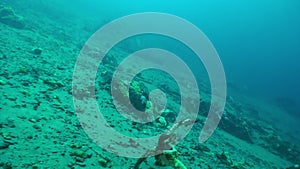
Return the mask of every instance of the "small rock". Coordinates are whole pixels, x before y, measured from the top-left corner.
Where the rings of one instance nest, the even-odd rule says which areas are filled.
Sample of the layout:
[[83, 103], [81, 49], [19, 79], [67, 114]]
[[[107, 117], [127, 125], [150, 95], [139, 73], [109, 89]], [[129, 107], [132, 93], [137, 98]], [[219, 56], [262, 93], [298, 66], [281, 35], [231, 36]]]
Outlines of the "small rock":
[[33, 129], [34, 127], [35, 129], [40, 131], [41, 129], [41, 127], [37, 125], [33, 125]]
[[83, 151], [79, 151], [81, 150], [73, 152], [69, 155], [71, 156], [84, 157], [85, 156], [85, 152]]
[[36, 123], [38, 121], [36, 119], [32, 118], [30, 118], [29, 121], [33, 123]]
[[66, 68], [61, 65], [58, 65], [57, 68], [59, 70], [65, 70]]
[[2, 137], [1, 139], [0, 137], [0, 149], [5, 149], [9, 147], [9, 144], [4, 142]]
[[69, 145], [72, 149], [77, 148], [81, 148], [83, 146], [77, 143], [73, 143], [75, 144], [71, 144]]
[[1, 142], [0, 147], [0, 149], [5, 149], [9, 147], [9, 144], [4, 143], [2, 144]]
[[164, 117], [160, 116], [159, 115], [158, 122], [163, 126], [167, 126], [167, 122]]
[[35, 163], [35, 165], [32, 165], [32, 169], [38, 169], [38, 167]]
[[20, 119], [25, 120], [26, 118], [26, 116], [16, 116]]
[[78, 165], [82, 167], [85, 167], [87, 165], [84, 163], [80, 162], [76, 162], [76, 165]]
[[42, 53], [42, 49], [40, 48], [35, 48], [33, 49], [32, 49], [31, 53], [32, 53], [36, 55], [41, 55]]
[[7, 140], [11, 140], [12, 138], [11, 134], [7, 132], [4, 132], [1, 134], [4, 139], [4, 141]]
[[78, 162], [83, 163], [85, 159], [80, 157], [76, 157], [74, 158], [76, 162]]
[[67, 164], [68, 167], [73, 168], [75, 164], [73, 163], [75, 162], [71, 162]]
[[27, 136], [27, 139], [33, 139], [33, 137], [34, 136], [31, 135]]
[[110, 161], [108, 161], [105, 159], [99, 159], [98, 162], [102, 167], [107, 167], [107, 166], [109, 162]]
[[4, 124], [10, 128], [15, 128], [16, 127], [14, 123], [14, 119], [12, 118], [7, 118], [7, 122]]
[[7, 83], [3, 80], [0, 80], [0, 85], [5, 85]]
[[4, 143], [11, 145], [16, 144], [18, 143], [16, 141], [8, 140], [4, 140]]
[[8, 96], [7, 99], [11, 101], [16, 101], [17, 99], [17, 97], [12, 96]]
[[9, 162], [3, 163], [5, 162], [1, 162], [0, 164], [0, 168], [1, 167], [4, 169], [12, 169], [12, 164]]

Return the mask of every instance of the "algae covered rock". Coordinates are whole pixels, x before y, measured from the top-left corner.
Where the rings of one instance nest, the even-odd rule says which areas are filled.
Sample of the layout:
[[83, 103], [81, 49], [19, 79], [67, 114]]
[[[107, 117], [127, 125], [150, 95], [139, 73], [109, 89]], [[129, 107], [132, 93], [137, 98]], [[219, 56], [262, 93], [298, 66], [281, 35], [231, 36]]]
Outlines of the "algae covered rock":
[[162, 152], [164, 153], [155, 156], [156, 161], [156, 165], [161, 166], [171, 166], [175, 169], [187, 169], [187, 168], [178, 158], [178, 151], [174, 148], [170, 149], [172, 150], [166, 150]]
[[0, 22], [4, 24], [8, 25], [15, 28], [22, 29], [25, 27], [25, 24], [22, 16], [17, 15], [11, 7], [1, 6], [0, 7]]
[[134, 107], [140, 111], [145, 111], [147, 106], [147, 101], [149, 96], [149, 92], [147, 88], [144, 84], [137, 81], [133, 81], [130, 85], [129, 90], [129, 98]]

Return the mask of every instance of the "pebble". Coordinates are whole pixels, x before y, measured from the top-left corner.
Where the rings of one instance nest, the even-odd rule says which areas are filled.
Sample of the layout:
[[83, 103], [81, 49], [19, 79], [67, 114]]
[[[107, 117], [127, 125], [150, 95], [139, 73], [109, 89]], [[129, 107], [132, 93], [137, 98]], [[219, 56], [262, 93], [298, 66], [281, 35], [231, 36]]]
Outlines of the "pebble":
[[3, 80], [0, 80], [0, 85], [5, 85], [7, 83]]
[[38, 166], [36, 165], [32, 165], [32, 169], [38, 169]]
[[26, 118], [26, 116], [16, 116], [20, 119], [25, 120]]
[[35, 129], [40, 131], [41, 129], [41, 127], [37, 125], [34, 125], [31, 127], [35, 128]]
[[17, 144], [17, 142], [15, 141], [5, 139], [4, 142], [5, 143], [9, 145]]
[[104, 159], [99, 159], [98, 161], [101, 166], [103, 167], [107, 167], [108, 163], [108, 161]]
[[36, 119], [32, 118], [30, 118], [29, 121], [33, 123], [36, 123], [38, 121]]
[[86, 160], [84, 158], [80, 157], [76, 157], [74, 158], [76, 162], [81, 162], [82, 163]]
[[4, 142], [3, 138], [0, 138], [0, 149], [5, 149], [9, 147], [9, 144], [5, 142]]
[[32, 53], [36, 55], [41, 55], [42, 53], [42, 49], [40, 48], [35, 48], [33, 49], [32, 49], [31, 53]]
[[86, 165], [86, 164], [81, 162], [77, 162], [74, 164], [81, 166], [81, 167], [85, 167]]

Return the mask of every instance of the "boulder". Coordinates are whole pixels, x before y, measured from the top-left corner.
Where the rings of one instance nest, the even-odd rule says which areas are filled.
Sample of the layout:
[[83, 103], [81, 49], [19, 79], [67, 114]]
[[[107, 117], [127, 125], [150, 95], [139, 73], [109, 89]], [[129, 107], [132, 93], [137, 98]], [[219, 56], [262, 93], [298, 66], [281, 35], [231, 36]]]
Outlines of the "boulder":
[[0, 22], [2, 23], [18, 29], [23, 29], [25, 26], [25, 24], [22, 16], [17, 15], [11, 7], [1, 6], [0, 7]]
[[136, 109], [140, 111], [144, 111], [146, 110], [147, 102], [149, 96], [149, 92], [146, 86], [142, 83], [137, 81], [133, 81], [130, 85], [129, 90], [129, 98], [132, 104]]

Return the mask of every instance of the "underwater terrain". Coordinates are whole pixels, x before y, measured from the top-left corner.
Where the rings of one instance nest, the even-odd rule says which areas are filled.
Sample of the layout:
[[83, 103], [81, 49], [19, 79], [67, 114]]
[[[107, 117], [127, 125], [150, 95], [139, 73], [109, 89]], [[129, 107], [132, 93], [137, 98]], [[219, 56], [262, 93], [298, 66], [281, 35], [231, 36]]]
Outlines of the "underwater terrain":
[[[215, 12], [204, 7], [205, 3], [189, 2], [179, 2], [177, 7], [155, 1], [151, 4], [147, 2], [106, 2], [88, 1], [84, 2], [64, 0], [60, 1], [32, 0], [0, 0], [0, 153], [0, 168], [6, 169], [15, 168], [75, 168], [102, 168], [125, 169], [137, 168], [146, 169], [156, 169], [187, 168], [191, 169], [228, 168], [243, 169], [280, 168], [293, 169], [300, 168], [300, 106], [299, 102], [300, 24], [295, 18], [300, 18], [300, 3], [296, 1], [285, 1], [292, 4], [280, 7], [290, 12], [269, 22], [276, 23], [283, 20], [287, 23], [281, 25], [290, 29], [282, 37], [278, 25], [274, 25], [277, 29], [273, 30], [279, 37], [278, 41], [292, 44], [278, 47], [264, 40], [250, 44], [251, 35], [241, 36], [252, 32], [243, 30], [247, 25], [240, 25], [238, 34], [226, 35], [236, 31], [229, 30], [225, 25], [222, 29], [217, 23], [212, 24], [216, 18], [224, 15], [227, 24], [238, 25], [230, 22], [230, 10], [235, 11], [234, 7], [225, 10], [220, 6], [216, 7], [221, 14], [207, 15]], [[227, 79], [227, 95], [225, 108], [218, 127], [210, 138], [205, 142], [200, 144], [198, 138], [209, 111], [211, 95], [211, 87], [205, 67], [200, 63], [182, 55], [195, 55], [186, 47], [178, 47], [179, 43], [167, 38], [150, 35], [133, 37], [119, 43], [106, 54], [100, 65], [88, 65], [98, 67], [94, 88], [84, 89], [95, 94], [98, 104], [105, 119], [113, 129], [128, 136], [144, 138], [157, 135], [168, 129], [174, 124], [180, 108], [181, 99], [178, 85], [171, 75], [156, 69], [142, 71], [133, 78], [131, 82], [121, 80], [118, 86], [111, 87], [113, 75], [119, 64], [131, 53], [144, 48], [158, 47], [172, 50], [191, 66], [196, 78], [201, 96], [196, 122], [188, 134], [176, 147], [176, 158], [180, 161], [182, 166], [165, 166], [158, 164], [156, 157], [147, 157], [137, 166], [138, 158], [123, 157], [113, 153], [96, 144], [86, 133], [77, 115], [78, 111], [74, 105], [74, 98], [84, 101], [86, 96], [74, 92], [73, 79], [74, 68], [78, 57], [87, 40], [100, 28], [114, 19], [137, 12], [161, 12], [170, 13], [197, 22], [197, 15], [204, 15], [211, 18], [201, 20], [204, 24], [203, 30], [200, 23], [195, 23], [211, 40], [219, 54]], [[119, 114], [112, 96], [113, 91], [119, 92], [118, 98], [128, 97], [136, 109], [146, 111], [151, 105], [149, 99], [150, 91], [158, 88], [168, 96], [166, 106], [157, 119], [148, 123], [141, 123], [130, 121]], [[283, 55], [283, 50], [287, 56], [282, 56], [288, 61], [283, 63], [282, 58], [272, 61], [268, 54]], [[261, 4], [264, 11], [277, 13], [278, 8]], [[88, 55], [92, 61], [97, 49], [91, 49]], [[266, 68], [258, 61], [275, 66]], [[284, 15], [290, 15], [296, 17], [287, 21]], [[267, 29], [263, 34], [267, 37], [272, 35]], [[261, 51], [266, 60], [261, 56], [253, 57]], [[189, 89], [185, 94], [194, 93], [195, 89]], [[265, 76], [267, 72], [274, 72], [269, 76]], [[266, 50], [258, 48], [266, 45]], [[102, 133], [103, 138], [110, 134]], [[293, 39], [288, 41], [290, 35]], [[207, 3], [212, 8], [212, 3]], [[232, 1], [228, 6], [233, 5]], [[129, 84], [129, 88], [124, 87]]]

